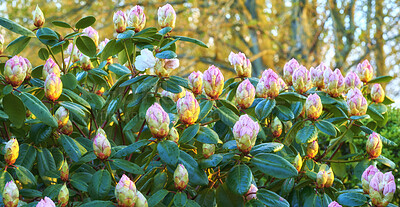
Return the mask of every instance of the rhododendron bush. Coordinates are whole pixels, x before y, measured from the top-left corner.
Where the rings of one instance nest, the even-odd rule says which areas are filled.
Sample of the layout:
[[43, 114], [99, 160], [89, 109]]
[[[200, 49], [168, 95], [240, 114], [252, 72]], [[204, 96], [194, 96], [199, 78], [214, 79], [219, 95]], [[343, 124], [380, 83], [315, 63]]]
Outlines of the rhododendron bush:
[[[384, 126], [388, 116], [386, 105], [393, 103], [380, 84], [392, 79], [388, 76], [374, 78], [374, 70], [366, 59], [352, 71], [345, 74], [322, 63], [308, 69], [295, 59], [288, 60], [281, 76], [273, 69], [266, 69], [260, 77], [251, 77], [251, 63], [244, 53], [231, 53], [227, 59], [236, 71], [236, 77], [227, 79], [215, 65], [191, 73], [187, 79], [173, 74], [180, 64], [176, 54], [176, 41], [185, 41], [187, 47], [207, 46], [199, 40], [181, 36], [173, 28], [179, 21], [172, 6], [168, 4], [158, 9], [158, 26], [148, 27], [144, 9], [138, 5], [127, 11], [117, 11], [111, 20], [115, 27], [115, 36], [101, 41], [95, 27], [95, 17], [87, 16], [72, 24], [62, 21], [48, 22], [38, 6], [34, 13], [34, 25], [28, 29], [8, 19], [0, 18], [0, 25], [21, 36], [13, 41], [1, 36], [0, 76], [2, 155], [0, 177], [0, 188], [3, 204], [11, 206], [160, 206], [389, 206], [396, 190], [396, 181], [390, 170], [395, 168], [395, 163], [380, 154], [388, 146], [397, 145], [374, 131], [377, 126]], [[19, 55], [30, 42], [43, 45], [37, 54]], [[366, 146], [359, 147], [352, 142], [358, 139], [366, 140]], [[59, 27], [69, 29], [69, 33], [63, 34], [56, 32]], [[42, 59], [42, 65], [31, 65], [30, 60]]]

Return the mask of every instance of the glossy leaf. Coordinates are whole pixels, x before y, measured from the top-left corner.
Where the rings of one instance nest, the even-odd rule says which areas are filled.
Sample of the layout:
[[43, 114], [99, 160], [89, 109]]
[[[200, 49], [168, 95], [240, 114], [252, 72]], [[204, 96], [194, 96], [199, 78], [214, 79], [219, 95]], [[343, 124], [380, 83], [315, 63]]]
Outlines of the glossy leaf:
[[289, 162], [283, 158], [281, 156], [269, 153], [259, 153], [252, 158], [251, 161], [252, 164], [257, 167], [257, 169], [266, 174], [277, 178], [281, 178], [283, 179], [293, 177], [298, 175], [298, 173], [295, 167]]
[[228, 172], [227, 181], [227, 185], [231, 191], [235, 193], [240, 195], [244, 195], [249, 189], [251, 184], [252, 178], [252, 173], [250, 169], [247, 165], [243, 164], [242, 165], [238, 165], [234, 167]]

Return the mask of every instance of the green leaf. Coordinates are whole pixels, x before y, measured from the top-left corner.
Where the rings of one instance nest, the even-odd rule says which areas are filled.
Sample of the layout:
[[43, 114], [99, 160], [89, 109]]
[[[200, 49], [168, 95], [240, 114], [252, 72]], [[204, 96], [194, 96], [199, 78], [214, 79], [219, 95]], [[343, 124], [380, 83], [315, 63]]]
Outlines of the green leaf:
[[275, 116], [276, 116], [282, 121], [288, 121], [294, 119], [294, 115], [292, 111], [287, 107], [282, 105], [276, 105], [273, 111]]
[[94, 42], [90, 37], [86, 36], [79, 36], [76, 40], [76, 45], [80, 52], [81, 52], [86, 55], [90, 57], [95, 57], [96, 55], [96, 50], [97, 48]]
[[188, 142], [192, 140], [197, 134], [200, 128], [200, 124], [195, 124], [185, 129], [181, 135], [179, 140], [179, 144], [183, 144]]
[[19, 192], [23, 197], [32, 198], [42, 197], [42, 192], [38, 191], [39, 190], [29, 189], [21, 189]]
[[46, 45], [51, 46], [56, 45], [58, 42], [59, 44], [58, 37], [57, 33], [49, 28], [45, 28], [45, 27], [43, 28], [39, 28], [36, 33], [36, 35], [40, 42], [41, 42]]
[[265, 189], [261, 189], [257, 191], [257, 197], [263, 204], [267, 206], [282, 207], [290, 207], [290, 204], [283, 198], [277, 194], [271, 191]]
[[151, 196], [148, 200], [148, 206], [155, 206], [163, 200], [164, 198], [168, 193], [169, 192], [165, 189], [162, 189], [158, 191]]
[[206, 44], [199, 40], [187, 37], [181, 36], [173, 36], [171, 37], [175, 39], [179, 38], [180, 41], [190, 42], [198, 45], [202, 47], [208, 48], [208, 46]]
[[63, 75], [59, 78], [61, 79], [63, 84], [63, 88], [67, 88], [68, 89], [73, 90], [75, 89], [77, 85], [77, 81], [75, 76], [73, 74], [69, 73], [64, 75]]
[[136, 164], [127, 160], [121, 159], [114, 159], [113, 162], [114, 165], [120, 169], [127, 172], [134, 174], [144, 174], [144, 171]]
[[391, 168], [391, 169], [395, 169], [396, 168], [396, 164], [394, 162], [382, 155], [381, 155], [377, 158], [376, 159], [377, 161]]
[[6, 85], [3, 89], [3, 94], [6, 95], [10, 94], [13, 90], [13, 89], [12, 85], [8, 84], [10, 85]]
[[213, 106], [214, 102], [215, 101], [206, 100], [200, 103], [200, 114], [199, 112], [198, 120], [200, 120], [200, 121], [204, 119], [208, 114], [211, 110]]
[[217, 133], [213, 130], [207, 127], [203, 126], [201, 126], [199, 132], [197, 133], [196, 140], [203, 143], [213, 144], [217, 144], [219, 142], [219, 138]]
[[218, 186], [216, 193], [216, 200], [217, 206], [221, 206], [238, 207], [242, 207], [244, 206], [243, 197], [233, 193], [229, 188], [227, 185], [226, 181], [224, 184]]
[[159, 33], [164, 36], [165, 35], [171, 31], [173, 29], [170, 27], [165, 27], [158, 32]]
[[37, 182], [34, 176], [29, 170], [22, 166], [18, 165], [16, 165], [15, 171], [18, 178], [18, 179], [25, 189], [26, 188], [36, 188], [37, 184]]
[[8, 19], [1, 17], [0, 18], [0, 25], [9, 30], [15, 33], [25, 36], [31, 37], [35, 37], [35, 34], [30, 30], [24, 27], [23, 27], [15, 22], [12, 21]]
[[[176, 39], [172, 41], [170, 41], [166, 44], [161, 47], [160, 50], [161, 51], [165, 50], [170, 48], [171, 46], [172, 45], [177, 41], [180, 39]], [[175, 50], [173, 49], [172, 49], [170, 50]]]
[[391, 76], [381, 76], [377, 77], [367, 82], [370, 84], [373, 83], [386, 83], [392, 80], [394, 78]]
[[318, 120], [320, 121], [315, 122], [316, 125], [319, 130], [328, 135], [332, 136], [336, 136], [337, 134], [337, 132], [335, 126], [331, 123], [327, 121], [323, 120]]
[[116, 45], [116, 41], [117, 40], [113, 39], [109, 41], [106, 45], [101, 52], [101, 56], [100, 60], [101, 62], [105, 61], [110, 57], [116, 54], [114, 51], [115, 45]]
[[171, 81], [178, 85], [183, 86], [181, 87], [188, 88], [189, 90], [188, 80], [184, 78], [177, 76], [170, 76], [169, 81]]
[[71, 28], [73, 27], [69, 24], [65, 22], [61, 21], [52, 21], [52, 24], [59, 27], [66, 28]]
[[86, 202], [88, 203], [83, 203], [83, 204], [79, 206], [81, 207], [115, 207], [114, 203], [112, 201], [108, 201], [94, 200], [95, 201]]
[[74, 141], [73, 140], [73, 139], [66, 135], [62, 134], [59, 139], [60, 144], [62, 145], [65, 151], [71, 159], [75, 162], [76, 162], [80, 159], [81, 155], [81, 153], [78, 147]]
[[83, 112], [83, 108], [86, 112], [88, 112], [87, 109], [86, 109], [79, 105], [72, 102], [66, 101], [61, 101], [63, 102], [59, 102], [59, 104], [69, 110], [69, 112], [73, 113], [74, 114], [83, 117], [81, 118], [85, 118], [86, 116], [84, 110]]
[[56, 200], [59, 194], [60, 190], [62, 186], [62, 184], [53, 184], [55, 185], [51, 185], [46, 188], [43, 192], [43, 196], [46, 196], [53, 200]]
[[248, 207], [264, 207], [265, 205], [260, 201], [256, 199], [252, 199], [248, 201], [245, 206]]
[[223, 123], [230, 127], [233, 127], [238, 120], [239, 120], [239, 116], [231, 110], [228, 108], [224, 106], [223, 106], [216, 109], [215, 110], [216, 113], [219, 114], [219, 117]]
[[5, 49], [4, 53], [7, 54], [14, 56], [18, 54], [23, 51], [30, 41], [31, 37], [23, 36], [21, 36], [19, 37], [8, 44], [6, 50]]
[[165, 81], [164, 80], [161, 84], [161, 88], [172, 93], [176, 93], [175, 94], [182, 92], [182, 88], [180, 86], [169, 80]]
[[20, 98], [11, 93], [4, 97], [2, 102], [3, 104], [4, 112], [9, 116], [9, 120], [18, 128], [21, 128], [24, 123], [26, 116], [26, 112], [25, 107], [23, 103]]
[[284, 145], [280, 143], [276, 142], [271, 142], [269, 143], [264, 143], [254, 146], [250, 152], [250, 154], [255, 155], [261, 153], [268, 153], [277, 152], [283, 149]]
[[117, 37], [119, 40], [123, 40], [131, 38], [135, 33], [133, 30], [127, 30], [122, 33], [119, 33], [117, 36]]
[[16, 165], [20, 165], [23, 166], [29, 170], [31, 170], [33, 165], [34, 165], [36, 160], [37, 152], [36, 148], [31, 145], [24, 143], [20, 145], [19, 150], [19, 155], [15, 163]]
[[39, 174], [42, 179], [46, 185], [53, 184], [55, 184], [57, 180], [48, 176], [47, 174], [52, 171], [56, 171], [56, 165], [53, 157], [49, 150], [45, 148], [39, 148], [38, 150], [37, 157], [37, 161]]
[[369, 105], [367, 110], [367, 114], [371, 116], [371, 118], [378, 122], [382, 122], [384, 121], [384, 117], [379, 111], [375, 105]]
[[202, 169], [210, 168], [215, 167], [217, 167], [219, 163], [223, 160], [223, 156], [219, 154], [213, 154], [215, 155], [211, 155], [209, 158], [200, 160], [200, 163], [199, 163]]
[[255, 166], [262, 172], [268, 175], [278, 178], [284, 179], [296, 176], [298, 175], [298, 173], [295, 167], [289, 162], [285, 159], [278, 155], [269, 153], [260, 153], [256, 155], [251, 159], [251, 163]]
[[43, 123], [33, 124], [30, 130], [29, 137], [35, 144], [39, 144], [46, 141], [51, 136], [53, 131], [52, 127], [49, 126]]
[[93, 16], [87, 16], [82, 18], [75, 24], [75, 28], [78, 29], [83, 29], [88, 27], [94, 24], [96, 20], [97, 19]]
[[150, 142], [147, 140], [139, 140], [139, 141], [132, 144], [116, 152], [113, 156], [113, 158], [120, 158], [125, 157], [136, 151], [138, 149], [142, 147], [143, 146], [147, 145]]
[[111, 185], [112, 179], [111, 181], [111, 176], [108, 171], [102, 169], [93, 174], [91, 181], [89, 184], [88, 188], [88, 192], [90, 196], [93, 200], [107, 200], [108, 194], [112, 187]]
[[174, 166], [176, 165], [179, 157], [179, 148], [177, 144], [172, 141], [168, 140], [165, 140], [157, 144], [157, 150], [162, 161], [169, 165]]
[[305, 101], [307, 98], [304, 96], [295, 92], [283, 92], [278, 95], [278, 98], [280, 98], [290, 101]]
[[367, 199], [364, 195], [356, 193], [346, 193], [339, 195], [337, 200], [339, 204], [349, 206], [361, 206], [367, 203]]
[[318, 135], [318, 131], [316, 127], [313, 125], [308, 125], [310, 126], [305, 126], [297, 132], [296, 138], [296, 142], [304, 144], [305, 143], [309, 143], [317, 139]]
[[367, 119], [371, 117], [367, 114], [364, 115], [358, 116], [351, 116], [350, 119], [355, 120]]
[[128, 80], [122, 83], [119, 87], [123, 87], [134, 84], [149, 77], [149, 75], [140, 75], [142, 76], [137, 76], [134, 78]]
[[11, 181], [12, 179], [13, 181], [13, 177], [7, 172], [8, 171], [2, 170], [0, 172], [0, 192], [3, 192], [5, 186], [7, 182]]
[[123, 76], [123, 75], [131, 73], [131, 72], [128, 68], [117, 63], [115, 63], [110, 65], [109, 64], [108, 69], [113, 72], [119, 76]]
[[47, 49], [45, 48], [41, 48], [38, 52], [38, 54], [39, 58], [45, 61], [49, 58], [49, 53]]
[[226, 182], [227, 182], [227, 185], [231, 191], [237, 194], [242, 195], [243, 195], [248, 192], [249, 189], [251, 184], [252, 178], [252, 173], [250, 169], [247, 165], [243, 164], [234, 166], [230, 171], [229, 171]]
[[78, 95], [74, 92], [68, 89], [65, 89], [64, 87], [63, 92], [64, 93], [70, 97], [76, 102], [89, 109], [91, 108], [90, 104], [83, 98], [82, 97]]
[[259, 120], [264, 120], [272, 111], [275, 108], [276, 102], [274, 99], [264, 99], [256, 105], [255, 110], [256, 115]]
[[186, 193], [179, 192], [177, 193], [176, 193], [173, 199], [174, 199], [174, 205], [178, 207], [182, 207], [186, 206], [187, 201], [187, 197]]
[[40, 120], [44, 123], [52, 127], [58, 127], [58, 124], [54, 117], [51, 114], [45, 105], [37, 98], [31, 94], [22, 92], [19, 95], [22, 101], [29, 110]]
[[154, 56], [160, 59], [172, 59], [177, 57], [176, 53], [172, 51], [168, 50], [164, 50], [166, 51], [163, 51], [159, 53], [158, 53]]
[[188, 172], [189, 176], [189, 184], [192, 185], [207, 185], [209, 181], [208, 182], [207, 174], [200, 168], [198, 164], [190, 155], [185, 152], [181, 150], [179, 154], [179, 159], [178, 163], [180, 163], [184, 165]]
[[147, 77], [136, 89], [135, 93], [139, 93], [146, 92], [153, 88], [155, 86], [159, 79], [158, 77], [150, 76], [151, 77]]

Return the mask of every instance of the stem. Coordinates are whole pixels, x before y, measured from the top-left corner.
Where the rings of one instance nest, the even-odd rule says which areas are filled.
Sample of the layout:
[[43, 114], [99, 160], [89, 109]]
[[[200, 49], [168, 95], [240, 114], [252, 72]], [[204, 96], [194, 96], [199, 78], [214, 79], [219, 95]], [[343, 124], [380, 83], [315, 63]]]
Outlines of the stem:
[[63, 45], [61, 45], [61, 50], [62, 64], [63, 67], [62, 68], [64, 74], [66, 74], [66, 66], [64, 60], [64, 52]]
[[3, 124], [3, 125], [5, 129], [8, 140], [10, 140], [10, 135], [7, 127], [4, 121]]
[[219, 118], [217, 119], [215, 119], [201, 124], [202, 126], [210, 124], [214, 122], [216, 122], [220, 120]]
[[[69, 61], [68, 62], [68, 66], [67, 64], [68, 68], [71, 64], [72, 57], [74, 52], [75, 44], [75, 37], [74, 37], [72, 48]], [[67, 69], [66, 71], [68, 71]]]
[[88, 137], [83, 133], [83, 132], [73, 120], [72, 122], [73, 124], [78, 130], [81, 134], [83, 136], [86, 138]]
[[173, 203], [174, 199], [171, 199], [170, 203], [169, 203], [168, 207], [171, 207]]
[[324, 162], [339, 163], [346, 163], [355, 162], [359, 162], [365, 159], [363, 157], [362, 159], [350, 160], [321, 160]]
[[124, 40], [124, 50], [125, 50], [129, 65], [130, 65], [132, 76], [134, 76], [134, 72], [132, 63], [130, 58], [128, 52], [126, 45], [126, 43]]
[[110, 173], [113, 180], [116, 185], [117, 182], [110, 166], [110, 165], [109, 161], [105, 161], [106, 163], [105, 162], [106, 166], [106, 167], [109, 172]]
[[54, 55], [54, 54], [50, 48], [48, 48], [50, 47], [46, 45], [46, 46], [54, 60], [60, 69], [61, 67]]
[[96, 120], [93, 113], [92, 109], [90, 109], [90, 112], [93, 120], [95, 124], [97, 130], [99, 128]]
[[119, 121], [119, 126], [122, 139], [122, 142], [124, 146], [126, 144], [125, 140], [125, 136], [123, 130], [122, 125], [121, 112], [120, 114], [119, 110], [117, 110], [118, 117], [120, 122]]

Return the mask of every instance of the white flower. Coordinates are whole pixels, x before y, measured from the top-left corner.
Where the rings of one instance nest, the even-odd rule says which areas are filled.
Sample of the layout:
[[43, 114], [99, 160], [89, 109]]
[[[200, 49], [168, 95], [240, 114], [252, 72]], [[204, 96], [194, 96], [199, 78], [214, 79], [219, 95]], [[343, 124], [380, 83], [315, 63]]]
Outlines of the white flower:
[[149, 68], [154, 68], [154, 67], [156, 63], [156, 59], [151, 51], [147, 49], [143, 49], [142, 51], [141, 49], [141, 54], [136, 57], [135, 66], [136, 69], [140, 71], [144, 71]]

